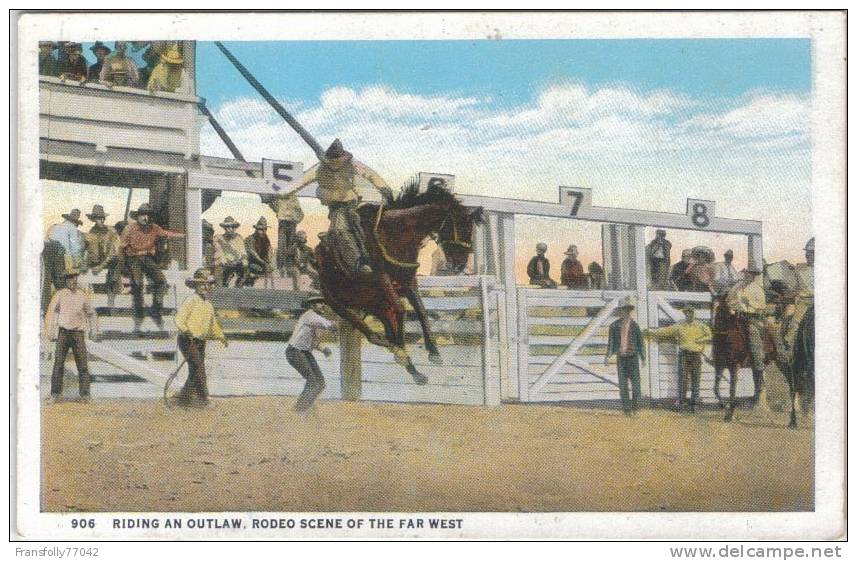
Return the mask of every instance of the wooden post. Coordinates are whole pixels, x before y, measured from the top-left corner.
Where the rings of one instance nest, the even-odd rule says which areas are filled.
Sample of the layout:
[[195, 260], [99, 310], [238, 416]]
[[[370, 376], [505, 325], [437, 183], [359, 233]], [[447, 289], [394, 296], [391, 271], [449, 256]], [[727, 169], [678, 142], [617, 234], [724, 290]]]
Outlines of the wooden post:
[[342, 399], [349, 401], [360, 401], [362, 392], [362, 334], [349, 323], [344, 321], [340, 325], [340, 355], [341, 387]]
[[482, 333], [483, 337], [482, 354], [483, 384], [483, 405], [492, 406], [500, 405], [501, 401], [500, 390], [500, 379], [499, 374], [493, 367], [494, 354], [491, 336], [490, 317], [491, 313], [491, 309], [486, 281], [486, 276], [480, 275], [479, 279], [480, 295], [480, 300], [482, 312]]
[[204, 265], [203, 252], [202, 213], [202, 206], [201, 189], [191, 183], [192, 180], [190, 176], [185, 189], [186, 235], [185, 241], [186, 245], [187, 267], [188, 271], [193, 271]]
[[515, 239], [515, 215], [511, 213], [503, 213], [489, 223], [492, 247], [492, 255], [497, 257], [494, 261], [495, 269], [501, 285], [505, 292], [507, 335], [509, 342], [507, 364], [502, 366], [501, 383], [501, 399], [524, 399], [519, 392], [523, 380], [524, 384], [528, 383], [528, 374], [526, 369], [521, 373], [518, 355], [521, 337], [526, 338], [526, 333], [519, 332], [518, 315], [519, 311], [517, 297]]
[[764, 265], [763, 252], [763, 241], [761, 235], [753, 234], [748, 235], [748, 265], [755, 265], [759, 270], [763, 270]]
[[[645, 226], [631, 226], [631, 239], [633, 251], [633, 266], [637, 303], [636, 307], [637, 321], [642, 330], [649, 327], [648, 284], [648, 265], [646, 258]], [[652, 386], [652, 373], [657, 371], [657, 365], [653, 365], [651, 361], [647, 360], [647, 366], [640, 369], [641, 381], [641, 391], [644, 397], [652, 397], [653, 393]], [[651, 354], [652, 344], [648, 344], [647, 357]]]

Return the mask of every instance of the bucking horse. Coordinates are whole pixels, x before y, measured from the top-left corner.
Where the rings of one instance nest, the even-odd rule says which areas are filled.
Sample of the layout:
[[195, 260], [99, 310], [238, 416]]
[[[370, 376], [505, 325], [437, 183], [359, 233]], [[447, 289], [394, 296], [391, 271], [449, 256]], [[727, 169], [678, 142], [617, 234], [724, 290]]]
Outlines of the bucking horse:
[[[346, 274], [334, 249], [323, 240], [315, 249], [319, 266], [320, 288], [325, 301], [337, 314], [355, 327], [372, 343], [390, 349], [398, 363], [404, 366], [417, 384], [427, 384], [428, 378], [416, 369], [405, 348], [405, 311], [400, 298], [406, 298], [413, 308], [420, 323], [430, 361], [437, 363], [443, 362], [432, 336], [425, 308], [419, 294], [416, 278], [419, 250], [430, 236], [435, 237], [451, 267], [458, 270], [463, 269], [472, 250], [471, 241], [474, 225], [482, 222], [482, 208], [470, 209], [463, 206], [442, 182], [433, 182], [421, 193], [417, 182], [412, 182], [403, 188], [398, 197], [380, 204], [370, 203], [361, 205], [358, 210], [366, 236], [366, 243], [373, 273]], [[373, 331], [364, 319], [367, 314], [376, 317], [384, 326], [384, 337]]]

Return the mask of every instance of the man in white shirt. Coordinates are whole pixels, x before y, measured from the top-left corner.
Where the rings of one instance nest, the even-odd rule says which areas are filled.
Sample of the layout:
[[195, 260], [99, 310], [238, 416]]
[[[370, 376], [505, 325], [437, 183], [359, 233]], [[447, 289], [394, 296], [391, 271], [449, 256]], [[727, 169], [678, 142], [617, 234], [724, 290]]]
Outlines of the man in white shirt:
[[739, 274], [733, 264], [733, 251], [729, 248], [724, 254], [724, 261], [716, 264], [715, 288], [719, 294], [726, 294], [731, 288], [737, 284], [740, 279]]
[[90, 390], [90, 375], [88, 371], [87, 351], [85, 341], [85, 333], [88, 332], [91, 339], [98, 340], [97, 317], [89, 299], [89, 294], [77, 286], [78, 271], [74, 268], [66, 271], [65, 286], [55, 293], [49, 305], [45, 323], [47, 335], [52, 341], [56, 341], [55, 357], [51, 381], [51, 400], [55, 401], [61, 398], [64, 375], [64, 365], [68, 351], [72, 351], [78, 373], [80, 398], [85, 401], [89, 400]]
[[306, 380], [306, 384], [293, 409], [300, 412], [308, 410], [325, 387], [324, 377], [312, 353], [312, 349], [319, 349], [327, 358], [331, 351], [327, 348], [323, 349], [319, 347], [318, 333], [322, 331], [335, 329], [335, 323], [325, 318], [323, 314], [328, 313], [322, 297], [313, 297], [308, 299], [303, 303], [306, 310], [298, 320], [287, 346], [286, 355], [289, 364], [297, 370]]

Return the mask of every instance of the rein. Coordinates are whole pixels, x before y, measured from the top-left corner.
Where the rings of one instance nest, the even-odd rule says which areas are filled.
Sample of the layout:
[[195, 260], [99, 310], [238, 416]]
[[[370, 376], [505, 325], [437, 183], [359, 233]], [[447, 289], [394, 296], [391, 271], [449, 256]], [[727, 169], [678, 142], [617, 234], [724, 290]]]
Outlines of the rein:
[[419, 267], [419, 263], [413, 263], [400, 261], [393, 257], [381, 241], [379, 234], [379, 227], [384, 208], [384, 204], [381, 204], [376, 215], [373, 231], [374, 236], [384, 258], [388, 262], [398, 267], [410, 269], [415, 269]]
[[[472, 246], [469, 242], [460, 239], [455, 221], [452, 221], [452, 234], [453, 236], [451, 240], [444, 240], [438, 243], [442, 246], [449, 245], [456, 245], [464, 248], [469, 250]], [[448, 214], [437, 231], [441, 231], [449, 218], [450, 214]]]

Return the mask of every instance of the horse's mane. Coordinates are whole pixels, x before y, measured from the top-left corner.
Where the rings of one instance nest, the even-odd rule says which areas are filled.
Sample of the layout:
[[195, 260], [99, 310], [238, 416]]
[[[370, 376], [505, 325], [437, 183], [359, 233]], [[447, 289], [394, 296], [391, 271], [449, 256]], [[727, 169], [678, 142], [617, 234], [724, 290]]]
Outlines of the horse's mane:
[[463, 208], [460, 202], [445, 186], [439, 183], [430, 183], [425, 192], [420, 192], [419, 187], [419, 181], [415, 178], [411, 178], [402, 188], [399, 194], [391, 201], [385, 201], [385, 208], [390, 209], [406, 209], [421, 205], [438, 204], [444, 206], [450, 206], [450, 208]]

